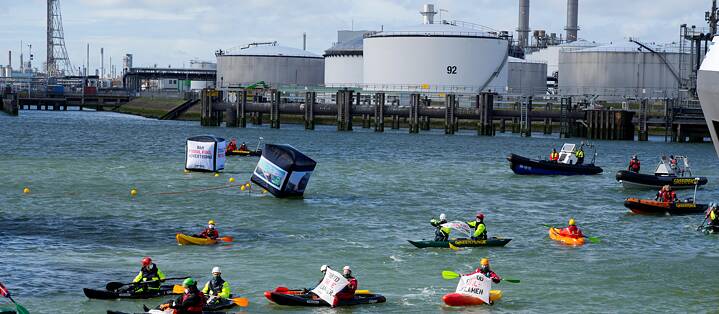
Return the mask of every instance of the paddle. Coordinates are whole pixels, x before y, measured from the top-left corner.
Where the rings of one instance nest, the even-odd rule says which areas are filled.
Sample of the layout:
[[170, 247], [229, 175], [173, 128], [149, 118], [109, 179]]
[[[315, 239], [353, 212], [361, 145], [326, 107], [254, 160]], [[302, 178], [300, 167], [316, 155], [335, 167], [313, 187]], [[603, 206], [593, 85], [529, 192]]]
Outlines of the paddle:
[[449, 247], [449, 248], [455, 251], [459, 251], [459, 248], [452, 244], [451, 240], [449, 243], [448, 241]]
[[231, 236], [223, 236], [225, 237], [221, 237], [217, 239], [220, 240], [224, 242], [233, 242], [234, 240], [235, 239]]
[[[582, 236], [587, 239], [592, 243], [596, 244], [601, 243], [601, 242], [600, 238], [596, 237], [591, 237], [584, 235]], [[545, 224], [542, 225], [545, 227], [550, 228], [554, 228], [553, 226]]]
[[0, 295], [9, 299], [16, 307], [16, 311], [20, 314], [29, 314], [29, 312], [26, 308], [14, 301], [8, 289], [1, 283], [0, 284]]
[[[285, 294], [296, 294], [295, 291], [299, 291], [301, 292], [303, 290], [291, 290], [286, 287], [282, 286], [278, 286], [273, 292]], [[354, 295], [366, 295], [371, 294], [373, 293], [369, 290], [356, 290]]]
[[[455, 279], [461, 277], [461, 274], [457, 273], [453, 271], [445, 270], [446, 271], [442, 271], [442, 275], [443, 279], [448, 280]], [[501, 280], [512, 283], [518, 283], [522, 282], [518, 279], [516, 279], [506, 278]]]
[[[247, 307], [250, 301], [246, 298], [233, 298], [231, 299], [230, 299], [234, 304], [240, 307]], [[172, 290], [173, 294], [184, 294], [184, 287], [181, 285], [174, 285]]]
[[110, 282], [105, 286], [106, 290], [111, 291], [117, 290], [121, 287], [128, 285], [135, 285], [153, 283], [158, 282], [162, 282], [170, 280], [178, 280], [182, 279], [191, 278], [188, 276], [184, 276], [186, 277], [181, 277], [167, 278], [158, 280], [150, 281], [138, 282], [128, 283], [114, 282]]

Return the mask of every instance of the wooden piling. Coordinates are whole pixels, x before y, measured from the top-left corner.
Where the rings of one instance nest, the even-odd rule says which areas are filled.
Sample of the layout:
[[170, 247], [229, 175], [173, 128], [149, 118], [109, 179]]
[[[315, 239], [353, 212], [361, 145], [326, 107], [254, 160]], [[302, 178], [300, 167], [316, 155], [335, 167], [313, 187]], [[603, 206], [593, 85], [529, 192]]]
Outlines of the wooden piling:
[[270, 127], [276, 129], [280, 129], [280, 110], [281, 96], [281, 92], [277, 90], [272, 90], [271, 93], [270, 124]]
[[304, 125], [306, 130], [315, 130], [314, 112], [314, 108], [316, 101], [316, 92], [306, 92], [305, 95], [304, 119]]
[[385, 97], [385, 93], [377, 93], [374, 95], [375, 105], [374, 121], [375, 127], [375, 132], [384, 132], [384, 115]]
[[409, 123], [409, 133], [419, 133], [420, 125], [420, 117], [419, 113], [420, 107], [420, 103], [421, 103], [419, 94], [414, 93], [410, 95], [410, 100]]
[[452, 94], [447, 94], [445, 97], [445, 134], [455, 134], [457, 118], [456, 120], [456, 109], [457, 105], [456, 100], [456, 95]]

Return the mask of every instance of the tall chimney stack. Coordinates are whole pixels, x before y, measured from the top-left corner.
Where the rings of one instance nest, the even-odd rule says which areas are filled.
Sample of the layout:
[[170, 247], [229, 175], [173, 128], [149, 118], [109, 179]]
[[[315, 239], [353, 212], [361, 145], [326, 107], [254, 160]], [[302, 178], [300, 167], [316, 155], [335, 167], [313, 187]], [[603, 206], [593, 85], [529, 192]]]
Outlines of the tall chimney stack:
[[572, 42], [577, 40], [577, 33], [579, 29], [578, 24], [578, 0], [567, 0], [567, 26], [565, 27], [566, 33], [566, 42]]
[[307, 37], [306, 32], [303, 32], [303, 50], [307, 51], [305, 50], [307, 50], [306, 47], [306, 41]]
[[12, 53], [10, 49], [8, 52], [8, 66], [10, 66], [11, 68], [12, 64]]
[[529, 20], [530, 0], [519, 0], [519, 16], [517, 32], [518, 32], [518, 43], [521, 48], [525, 48], [528, 47], [529, 31], [530, 33], [529, 24]]
[[104, 77], [105, 72], [104, 69], [104, 48], [101, 47], [100, 51], [101, 57], [101, 68], [100, 72], [101, 76], [100, 76], [101, 78]]
[[434, 5], [432, 4], [425, 4], [423, 7], [423, 11], [419, 12], [423, 17], [423, 23], [426, 24], [433, 24], [434, 22], [434, 15], [438, 13], [434, 10]]

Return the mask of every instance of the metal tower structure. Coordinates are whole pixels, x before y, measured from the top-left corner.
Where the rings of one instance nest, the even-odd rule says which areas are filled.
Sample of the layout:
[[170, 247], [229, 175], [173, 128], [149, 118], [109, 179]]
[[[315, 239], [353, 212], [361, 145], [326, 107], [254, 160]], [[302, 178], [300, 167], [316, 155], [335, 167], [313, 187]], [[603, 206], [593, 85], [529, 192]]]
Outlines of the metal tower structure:
[[47, 54], [46, 65], [48, 77], [55, 77], [73, 73], [73, 69], [68, 56], [64, 40], [64, 33], [62, 23], [62, 18], [60, 8], [59, 0], [47, 0]]

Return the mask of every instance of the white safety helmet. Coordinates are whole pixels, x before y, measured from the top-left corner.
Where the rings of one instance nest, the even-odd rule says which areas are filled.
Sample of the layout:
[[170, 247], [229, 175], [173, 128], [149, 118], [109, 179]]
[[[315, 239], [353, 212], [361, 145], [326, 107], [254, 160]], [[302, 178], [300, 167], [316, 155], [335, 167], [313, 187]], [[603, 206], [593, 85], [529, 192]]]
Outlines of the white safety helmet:
[[214, 267], [213, 267], [212, 271], [213, 275], [215, 273], [221, 273], [221, 271], [220, 267], [216, 266]]
[[443, 213], [441, 213], [439, 217], [440, 220], [446, 220], [446, 215]]
[[351, 271], [350, 266], [344, 266], [343, 268], [343, 272], [348, 273], [348, 272], [351, 273]]
[[328, 268], [328, 266], [326, 265], [322, 265], [320, 269], [321, 272], [325, 272]]

